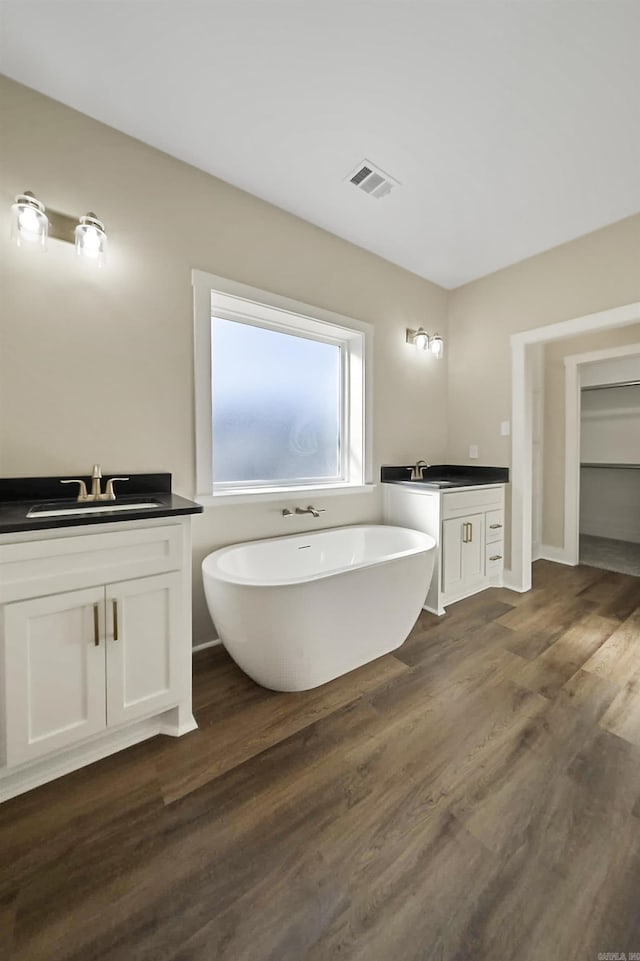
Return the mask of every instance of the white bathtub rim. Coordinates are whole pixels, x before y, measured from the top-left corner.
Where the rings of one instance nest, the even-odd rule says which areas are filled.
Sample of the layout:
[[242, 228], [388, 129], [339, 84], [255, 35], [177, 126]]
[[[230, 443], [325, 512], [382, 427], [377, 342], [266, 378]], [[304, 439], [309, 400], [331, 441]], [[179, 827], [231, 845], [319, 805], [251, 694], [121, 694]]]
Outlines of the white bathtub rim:
[[[259, 588], [268, 588], [302, 584], [348, 574], [356, 571], [387, 564], [399, 559], [429, 552], [435, 549], [436, 541], [431, 535], [409, 528], [394, 525], [372, 524], [361, 524], [319, 529], [295, 534], [288, 534], [251, 541], [239, 542], [216, 550], [207, 555], [202, 562], [203, 577], [212, 579], [222, 583]], [[373, 528], [380, 528], [414, 536], [422, 546], [415, 546], [376, 557], [371, 557], [360, 563], [305, 574], [299, 577], [274, 578], [267, 580], [263, 576], [258, 579], [237, 575], [220, 570], [217, 560], [229, 553], [243, 547], [249, 547], [285, 540], [293, 541], [311, 538], [318, 534], [337, 532], [359, 531]]]

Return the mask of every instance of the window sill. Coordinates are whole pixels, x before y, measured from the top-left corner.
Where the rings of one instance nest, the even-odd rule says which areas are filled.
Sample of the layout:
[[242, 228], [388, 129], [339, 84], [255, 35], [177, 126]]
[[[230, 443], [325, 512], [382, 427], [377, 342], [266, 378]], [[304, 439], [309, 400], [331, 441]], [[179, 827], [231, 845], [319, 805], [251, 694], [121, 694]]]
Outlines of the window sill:
[[280, 488], [249, 489], [200, 495], [195, 498], [203, 507], [225, 506], [272, 501], [284, 501], [312, 496], [323, 497], [341, 495], [371, 493], [377, 488], [376, 484], [355, 485], [346, 484], [342, 485]]

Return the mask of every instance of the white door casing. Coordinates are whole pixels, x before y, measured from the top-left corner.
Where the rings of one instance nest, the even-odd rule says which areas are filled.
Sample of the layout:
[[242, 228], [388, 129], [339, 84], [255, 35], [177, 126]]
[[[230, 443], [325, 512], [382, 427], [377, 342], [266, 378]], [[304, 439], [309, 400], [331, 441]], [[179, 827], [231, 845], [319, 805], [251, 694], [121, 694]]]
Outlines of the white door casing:
[[534, 560], [539, 555], [542, 543], [543, 479], [544, 410], [544, 344], [538, 344], [531, 347], [532, 378], [531, 382], [532, 392], [532, 552]]

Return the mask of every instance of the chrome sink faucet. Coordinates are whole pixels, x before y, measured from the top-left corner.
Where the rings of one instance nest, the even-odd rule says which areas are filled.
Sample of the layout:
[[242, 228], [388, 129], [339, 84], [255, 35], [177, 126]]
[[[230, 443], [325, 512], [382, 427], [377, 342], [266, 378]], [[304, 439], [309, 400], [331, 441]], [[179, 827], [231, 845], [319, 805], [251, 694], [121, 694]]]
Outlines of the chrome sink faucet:
[[418, 460], [415, 465], [411, 468], [411, 472], [410, 479], [414, 481], [423, 479], [423, 470], [430, 466], [423, 460]]
[[117, 481], [128, 481], [130, 477], [113, 477], [108, 480], [104, 492], [101, 491], [101, 482], [102, 474], [100, 465], [96, 464], [93, 468], [92, 476], [91, 493], [87, 493], [87, 488], [83, 479], [71, 479], [59, 481], [62, 484], [79, 484], [77, 502], [82, 503], [100, 501], [116, 501], [116, 496], [113, 485]]

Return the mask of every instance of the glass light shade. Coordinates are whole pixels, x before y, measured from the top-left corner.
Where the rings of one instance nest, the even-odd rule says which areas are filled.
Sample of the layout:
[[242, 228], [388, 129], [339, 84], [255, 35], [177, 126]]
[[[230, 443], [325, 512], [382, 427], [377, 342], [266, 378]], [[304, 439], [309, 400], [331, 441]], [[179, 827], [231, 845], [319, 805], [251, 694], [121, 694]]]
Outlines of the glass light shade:
[[417, 328], [419, 329], [414, 333], [413, 338], [413, 343], [418, 349], [427, 350], [429, 346], [429, 337], [428, 333], [421, 328]]
[[49, 222], [43, 205], [31, 192], [27, 191], [22, 195], [17, 196], [12, 208], [13, 215], [12, 222], [12, 236], [17, 246], [24, 246], [42, 250], [46, 249]]
[[107, 236], [102, 222], [96, 218], [94, 214], [90, 213], [80, 218], [79, 224], [75, 229], [75, 245], [77, 254], [85, 261], [90, 262], [99, 267], [104, 265], [106, 257]]
[[429, 343], [429, 349], [434, 356], [438, 359], [441, 359], [443, 357], [443, 353], [444, 343], [442, 338], [439, 334], [435, 334], [430, 338]]

